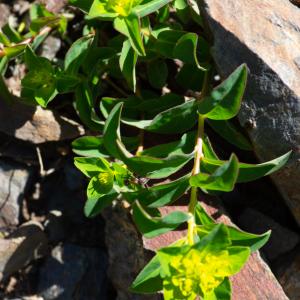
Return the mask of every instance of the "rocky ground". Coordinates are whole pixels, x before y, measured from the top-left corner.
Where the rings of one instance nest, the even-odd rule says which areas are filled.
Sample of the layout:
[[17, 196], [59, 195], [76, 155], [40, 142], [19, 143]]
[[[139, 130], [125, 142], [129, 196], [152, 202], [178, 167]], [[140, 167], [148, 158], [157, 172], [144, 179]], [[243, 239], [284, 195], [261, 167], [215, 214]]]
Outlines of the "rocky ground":
[[[130, 281], [143, 265], [160, 241], [142, 241], [131, 222], [128, 214], [122, 206], [107, 210], [103, 215], [93, 219], [86, 219], [83, 214], [86, 181], [80, 172], [75, 169], [70, 143], [76, 137], [82, 135], [84, 131], [77, 118], [65, 108], [56, 107], [53, 111], [19, 105], [8, 108], [0, 98], [0, 280], [0, 300], [77, 300], [150, 299], [160, 299], [159, 294], [153, 297], [131, 296], [125, 291]], [[299, 259], [300, 241], [300, 230], [286, 203], [270, 179], [264, 179], [248, 184], [242, 184], [233, 192], [222, 196], [220, 207], [212, 212], [229, 220], [225, 215], [229, 215], [232, 221], [243, 229], [257, 234], [272, 229], [273, 233], [270, 242], [261, 250], [262, 259], [258, 256], [254, 256], [244, 273], [240, 277], [235, 279], [235, 286], [241, 295], [250, 295], [250, 289], [266, 289], [263, 293], [254, 293], [251, 299], [272, 300], [287, 299], [277, 281], [291, 300], [300, 300], [300, 263]], [[19, 18], [30, 7], [27, 0], [0, 2], [0, 27], [10, 19]], [[61, 48], [59, 39], [49, 38], [43, 47], [43, 55], [52, 59]], [[13, 68], [7, 82], [11, 90], [18, 96], [22, 68]], [[233, 149], [215, 136], [214, 140], [224, 154], [230, 153]], [[46, 1], [50, 9], [60, 10], [63, 1]], [[241, 152], [239, 156], [249, 162], [256, 160], [253, 154]], [[269, 265], [277, 280], [273, 275], [265, 262]]]

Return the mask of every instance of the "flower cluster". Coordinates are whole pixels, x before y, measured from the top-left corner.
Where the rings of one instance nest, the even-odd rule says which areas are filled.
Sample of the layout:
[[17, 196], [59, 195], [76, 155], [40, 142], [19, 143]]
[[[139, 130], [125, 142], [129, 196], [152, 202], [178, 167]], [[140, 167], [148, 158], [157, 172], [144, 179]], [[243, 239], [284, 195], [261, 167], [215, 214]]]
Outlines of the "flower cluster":
[[164, 284], [167, 290], [169, 285], [173, 286], [174, 299], [195, 299], [197, 295], [207, 295], [220, 285], [227, 276], [231, 275], [232, 271], [230, 270], [229, 255], [228, 251], [224, 250], [213, 253], [205, 251], [199, 251], [192, 248], [187, 254], [175, 256], [169, 263], [171, 277], [165, 277]]

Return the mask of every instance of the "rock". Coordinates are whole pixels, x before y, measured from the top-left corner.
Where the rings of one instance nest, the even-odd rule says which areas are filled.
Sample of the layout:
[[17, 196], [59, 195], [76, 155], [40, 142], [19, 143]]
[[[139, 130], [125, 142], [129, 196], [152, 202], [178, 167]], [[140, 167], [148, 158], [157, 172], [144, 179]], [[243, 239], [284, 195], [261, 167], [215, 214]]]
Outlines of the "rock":
[[42, 50], [41, 51], [41, 56], [45, 57], [50, 60], [53, 61], [56, 57], [57, 54], [61, 47], [61, 41], [59, 38], [51, 36], [48, 36], [45, 40], [41, 46]]
[[292, 3], [299, 7], [300, 7], [300, 0], [290, 0]]
[[30, 170], [21, 166], [17, 164], [10, 163], [0, 160], [0, 220], [0, 227], [4, 227], [15, 226], [19, 224], [19, 217], [21, 209], [24, 193], [30, 179], [31, 174]]
[[[127, 290], [130, 285], [137, 274], [143, 267], [149, 259], [149, 251], [154, 251], [175, 241], [185, 235], [185, 231], [179, 230], [165, 234], [153, 239], [143, 239], [143, 244], [141, 238], [131, 220], [129, 213], [125, 208], [118, 204], [114, 208], [105, 210], [104, 215], [107, 223], [106, 230], [106, 240], [109, 253], [110, 269], [109, 270], [110, 277], [119, 294], [118, 299], [149, 299], [144, 296], [134, 298], [139, 296], [128, 294]], [[251, 258], [241, 272], [231, 279], [233, 288], [233, 300], [252, 299], [288, 300], [281, 287], [269, 268], [262, 259], [259, 253], [257, 252], [252, 254]], [[216, 206], [216, 200], [207, 199], [202, 204], [210, 215], [214, 216], [217, 221], [221, 221], [227, 224], [232, 224], [229, 218], [225, 215], [224, 211], [220, 205]], [[185, 211], [188, 209], [184, 206], [164, 208], [164, 213], [179, 209]], [[161, 294], [148, 296], [152, 299], [161, 299]]]
[[281, 283], [284, 288], [286, 293], [288, 296], [290, 300], [296, 300], [300, 299], [300, 255], [298, 255], [298, 256], [279, 278], [280, 283]]
[[137, 231], [136, 228], [132, 222], [131, 217], [127, 210], [124, 208], [122, 204], [117, 203], [114, 207], [105, 209], [103, 215], [106, 221], [106, 232], [105, 237], [109, 255], [109, 267], [108, 274], [118, 294], [117, 300], [158, 300], [162, 299], [161, 295], [143, 295], [133, 294], [128, 291], [128, 289], [141, 269], [145, 266], [150, 257], [145, 251], [143, 246], [143, 242], [140, 235]]
[[0, 3], [0, 13], [1, 11], [0, 18], [0, 28], [2, 28], [8, 21], [8, 19], [10, 15], [10, 10], [8, 5], [3, 3]]
[[37, 259], [41, 257], [46, 254], [47, 248], [47, 239], [43, 231], [43, 227], [39, 223], [35, 222], [29, 222], [24, 224], [18, 229], [7, 239], [0, 239], [0, 278], [5, 279], [9, 276], [27, 265], [32, 261]]
[[290, 150], [294, 150], [294, 154], [288, 165], [272, 177], [285, 198], [299, 224], [300, 224], [300, 123], [300, 68], [299, 64], [300, 52], [300, 12], [289, 0], [257, 0], [249, 1], [243, 0], [239, 1], [231, 0], [220, 1], [216, 0], [199, 0], [199, 6], [213, 36], [214, 43], [212, 53], [220, 74], [224, 77], [228, 76], [236, 67], [243, 63], [247, 63], [249, 70], [249, 78], [247, 88], [239, 117], [240, 122], [248, 131], [253, 143], [255, 151], [261, 161], [272, 159]]
[[106, 293], [106, 280], [107, 258], [105, 253], [101, 249], [85, 248], [70, 244], [66, 244], [64, 245], [55, 247], [52, 251], [50, 256], [46, 261], [40, 271], [38, 288], [40, 292], [40, 296], [45, 300], [88, 300], [108, 299]]
[[6, 134], [24, 141], [28, 141], [36, 144], [53, 141], [59, 141], [73, 139], [84, 133], [84, 130], [82, 126], [75, 122], [67, 119], [52, 111], [38, 107], [34, 107], [23, 104], [20, 100], [15, 100], [12, 104], [8, 104], [4, 100], [0, 98], [0, 131]]
[[270, 239], [266, 245], [262, 248], [262, 252], [266, 255], [269, 260], [273, 260], [277, 258], [277, 257], [294, 249], [299, 242], [299, 236], [295, 233], [283, 227], [272, 219], [265, 215], [255, 210], [251, 209], [247, 209], [239, 216], [238, 221], [241, 228], [249, 232], [260, 234], [272, 229], [272, 233]]
[[50, 11], [56, 13], [60, 11], [67, 3], [67, 0], [46, 0], [42, 0], [38, 1], [46, 5], [46, 8]]

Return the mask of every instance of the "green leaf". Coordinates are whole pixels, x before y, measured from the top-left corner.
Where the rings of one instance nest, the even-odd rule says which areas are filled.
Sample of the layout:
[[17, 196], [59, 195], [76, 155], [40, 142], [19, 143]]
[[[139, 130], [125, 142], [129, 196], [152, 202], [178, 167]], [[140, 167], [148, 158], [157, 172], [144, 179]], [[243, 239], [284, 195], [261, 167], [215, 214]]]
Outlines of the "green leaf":
[[87, 158], [81, 157], [78, 157], [74, 158], [74, 163], [77, 168], [84, 174], [88, 177], [93, 177], [97, 175], [98, 173], [103, 172], [110, 172], [110, 165], [108, 161], [103, 158], [97, 157], [99, 158], [91, 157], [85, 157]]
[[[273, 160], [260, 164], [255, 164], [239, 163], [239, 174], [236, 182], [247, 182], [252, 181], [257, 179], [271, 174], [277, 171], [285, 165], [288, 161], [293, 151], [291, 151]], [[224, 165], [224, 161], [203, 157], [201, 161], [201, 166], [206, 170], [210, 172], [214, 172], [220, 166]]]
[[130, 170], [135, 173], [142, 177], [153, 179], [158, 179], [165, 178], [177, 172], [193, 158], [193, 153], [186, 155], [173, 155], [163, 159], [152, 157], [146, 156], [142, 156], [126, 157], [126, 149], [117, 141], [121, 153], [123, 153], [122, 158], [123, 162], [127, 165]]
[[88, 35], [81, 38], [74, 42], [68, 51], [65, 58], [64, 64], [64, 68], [68, 73], [72, 74], [76, 74], [87, 56], [90, 48], [92, 44], [94, 36], [92, 35]]
[[144, 188], [136, 192], [130, 193], [124, 193], [123, 195], [129, 202], [133, 202], [137, 199], [143, 205], [151, 208], [155, 208], [162, 207], [166, 205], [169, 205], [175, 201], [179, 198], [188, 190], [189, 186], [188, 176], [183, 177], [170, 183], [157, 185], [149, 188]]
[[146, 55], [143, 43], [139, 21], [138, 17], [132, 14], [124, 18], [119, 17], [114, 20], [114, 25], [115, 29], [123, 34], [128, 37], [131, 44], [133, 48], [139, 56], [144, 56]]
[[90, 9], [94, 0], [69, 0], [69, 2], [70, 4], [79, 8], [85, 12], [89, 12]]
[[[267, 232], [259, 235], [250, 233], [243, 231], [238, 228], [231, 226], [226, 225], [232, 245], [233, 246], [241, 246], [250, 248], [251, 252], [255, 252], [265, 245], [269, 239], [272, 231], [267, 231]], [[201, 212], [198, 205], [196, 213], [196, 224], [202, 225], [197, 227], [197, 232], [200, 237], [201, 238], [205, 236], [217, 225], [215, 221], [202, 209]]]
[[120, 124], [120, 120], [123, 104], [124, 103], [117, 103], [110, 113], [106, 121], [103, 133], [103, 137], [104, 145], [106, 149], [109, 153], [112, 156], [120, 159], [120, 153], [119, 148], [117, 144], [117, 140], [120, 140], [120, 130], [119, 126]]
[[199, 187], [203, 189], [211, 190], [222, 191], [228, 192], [233, 190], [235, 184], [238, 177], [239, 167], [238, 161], [236, 156], [232, 155], [229, 161], [224, 164], [214, 171], [214, 173], [210, 175], [202, 172], [198, 174], [191, 177], [190, 180], [190, 185], [192, 186]]
[[230, 121], [222, 120], [208, 120], [208, 123], [210, 127], [227, 141], [232, 144], [243, 150], [251, 151], [253, 148], [248, 138], [245, 137]]
[[186, 32], [177, 30], [171, 30], [167, 28], [158, 33], [156, 42], [155, 42], [154, 46], [154, 50], [160, 54], [168, 58], [174, 59], [174, 49], [179, 39], [186, 34]]
[[201, 66], [198, 60], [197, 55], [198, 35], [195, 33], [187, 33], [181, 37], [177, 42], [175, 47], [173, 55], [177, 58], [184, 62], [184, 63], [196, 65], [201, 70], [205, 71], [206, 69], [202, 67]]
[[177, 141], [165, 144], [158, 145], [144, 150], [140, 155], [149, 156], [163, 158], [165, 158], [172, 155], [180, 155], [189, 154], [193, 152], [195, 145], [196, 133], [197, 132], [193, 131], [187, 133], [183, 135], [179, 141]]
[[133, 218], [138, 228], [143, 235], [147, 238], [153, 238], [157, 236], [175, 229], [181, 224], [186, 222], [190, 217], [190, 215], [186, 213], [178, 211], [173, 212], [163, 217], [151, 217], [137, 201], [133, 207]]
[[92, 130], [98, 131], [102, 131], [104, 126], [104, 122], [99, 119], [96, 114], [94, 107], [94, 98], [90, 87], [87, 82], [83, 82], [76, 88], [75, 93], [75, 106], [82, 122]]
[[142, 18], [158, 10], [167, 4], [173, 1], [174, 0], [153, 0], [151, 1], [143, 1], [143, 3], [142, 4], [137, 6], [134, 8], [133, 9], [133, 14], [135, 14], [139, 17]]
[[250, 248], [248, 247], [243, 247], [234, 246], [227, 248], [227, 249], [229, 253], [230, 271], [231, 275], [233, 275], [239, 272], [247, 261], [251, 253]]
[[5, 56], [9, 59], [11, 59], [15, 58], [24, 52], [26, 45], [16, 45], [12, 46], [4, 47], [3, 51], [4, 55]]
[[151, 61], [147, 66], [147, 73], [149, 82], [151, 86], [157, 89], [161, 89], [164, 85], [165, 86], [168, 75], [168, 68], [166, 62], [163, 60], [154, 60], [156, 61]]
[[136, 88], [136, 73], [135, 68], [137, 60], [137, 55], [133, 48], [132, 49], [131, 44], [129, 40], [125, 40], [127, 41], [124, 41], [121, 53], [120, 60], [120, 67], [123, 74], [131, 90], [135, 92]]
[[118, 193], [113, 190], [111, 192], [105, 195], [100, 195], [99, 197], [93, 198], [89, 198], [86, 202], [84, 209], [85, 216], [91, 218], [96, 216], [106, 207], [112, 204], [113, 201], [118, 197]]
[[90, 157], [105, 157], [109, 156], [104, 146], [103, 140], [101, 137], [89, 136], [85, 136], [79, 138], [72, 142], [72, 146], [73, 152], [77, 154], [78, 155]]
[[195, 209], [195, 220], [196, 224], [201, 225], [214, 225], [216, 224], [214, 220], [205, 210], [201, 205], [199, 202], [198, 202]]
[[230, 119], [237, 115], [240, 109], [242, 98], [246, 87], [247, 75], [247, 69], [246, 65], [241, 65], [222, 83], [211, 92], [209, 96], [204, 98], [199, 105], [199, 112], [205, 117], [209, 119], [218, 120], [225, 120]]
[[196, 124], [197, 120], [197, 104], [196, 100], [192, 100], [187, 102], [169, 109], [159, 114], [152, 120], [137, 121], [133, 120], [123, 119], [122, 122], [128, 125], [154, 132], [165, 134], [172, 134], [181, 133], [186, 131], [190, 129]]
[[198, 68], [197, 66], [189, 64], [184, 64], [176, 76], [176, 82], [182, 87], [186, 89], [190, 89], [194, 91], [201, 91], [204, 82], [205, 72]]
[[162, 96], [143, 100], [139, 99], [140, 104], [135, 107], [142, 112], [148, 117], [152, 118], [156, 115], [175, 106], [181, 105], [185, 102], [184, 97], [178, 95], [173, 93], [169, 93]]
[[130, 288], [130, 291], [137, 293], [154, 293], [158, 291], [162, 290], [163, 286], [162, 285], [162, 280], [160, 276], [160, 264], [159, 260], [157, 256], [154, 256], [150, 261], [139, 274], [136, 278], [132, 284]]
[[27, 47], [25, 53], [25, 61], [29, 71], [22, 80], [22, 97], [26, 98], [30, 100], [34, 99], [40, 106], [46, 107], [49, 102], [54, 99], [57, 94], [56, 84], [55, 71], [50, 61], [43, 57], [39, 57], [34, 54], [30, 47]]

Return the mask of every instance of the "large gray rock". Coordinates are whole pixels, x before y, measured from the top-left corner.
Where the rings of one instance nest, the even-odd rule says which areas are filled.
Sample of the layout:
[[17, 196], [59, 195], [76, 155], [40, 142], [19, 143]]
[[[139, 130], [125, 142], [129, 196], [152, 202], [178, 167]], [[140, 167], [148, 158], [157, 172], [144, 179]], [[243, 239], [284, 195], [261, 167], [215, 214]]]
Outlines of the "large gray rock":
[[16, 164], [8, 163], [0, 160], [0, 223], [0, 227], [15, 226], [19, 224], [19, 217], [22, 205], [23, 198], [25, 190], [30, 178], [30, 172], [28, 169]]
[[212, 53], [220, 73], [224, 77], [228, 76], [236, 67], [243, 63], [247, 63], [249, 70], [249, 79], [246, 92], [239, 117], [240, 122], [248, 131], [254, 145], [255, 151], [261, 161], [272, 159], [290, 150], [294, 151], [293, 157], [285, 168], [272, 176], [286, 200], [299, 224], [300, 222], [300, 122], [300, 11], [289, 0], [222, 0], [199, 0], [199, 6], [211, 32], [214, 40]]

